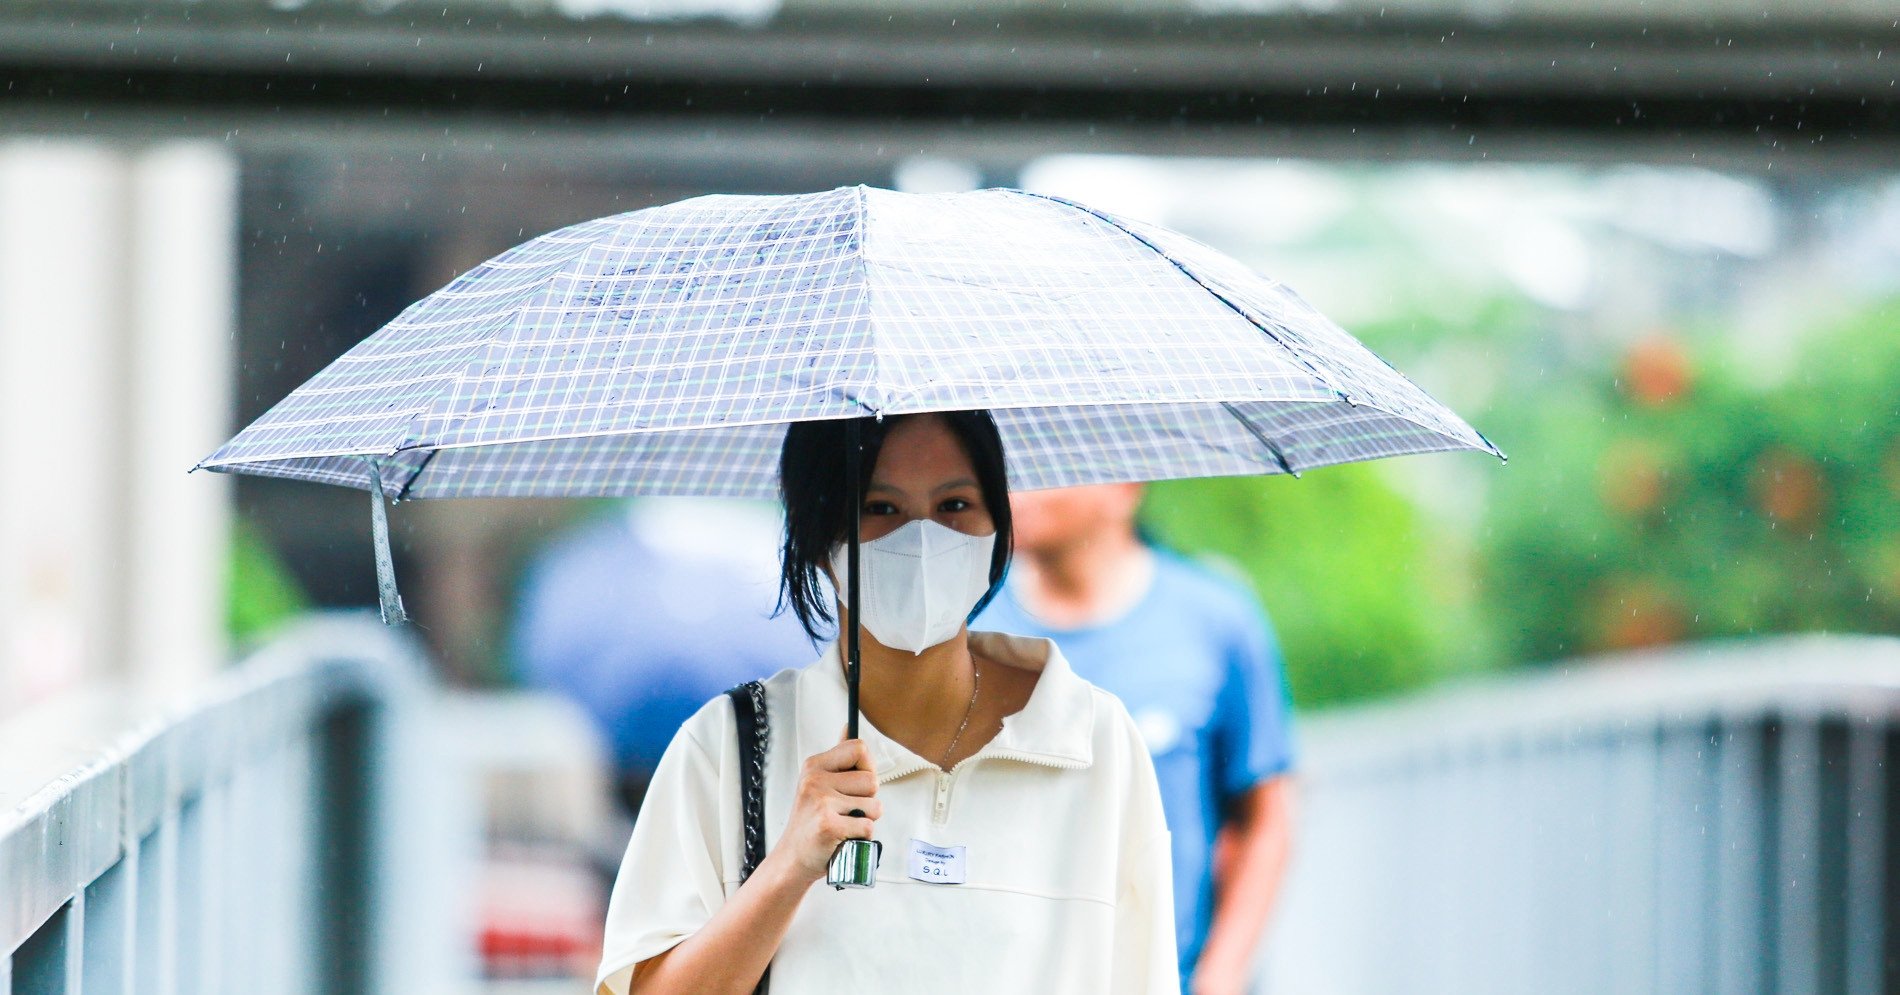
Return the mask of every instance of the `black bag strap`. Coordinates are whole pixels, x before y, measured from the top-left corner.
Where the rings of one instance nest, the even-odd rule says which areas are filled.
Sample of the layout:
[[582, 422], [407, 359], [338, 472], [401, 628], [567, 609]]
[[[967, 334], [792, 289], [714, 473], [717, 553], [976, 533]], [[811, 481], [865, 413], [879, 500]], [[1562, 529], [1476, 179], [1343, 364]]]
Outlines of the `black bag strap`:
[[[741, 883], [748, 879], [762, 861], [765, 852], [764, 833], [764, 780], [769, 724], [763, 683], [755, 680], [730, 689], [727, 693], [734, 707], [740, 772], [742, 827]], [[755, 995], [766, 995], [769, 986], [770, 964], [755, 987]]]

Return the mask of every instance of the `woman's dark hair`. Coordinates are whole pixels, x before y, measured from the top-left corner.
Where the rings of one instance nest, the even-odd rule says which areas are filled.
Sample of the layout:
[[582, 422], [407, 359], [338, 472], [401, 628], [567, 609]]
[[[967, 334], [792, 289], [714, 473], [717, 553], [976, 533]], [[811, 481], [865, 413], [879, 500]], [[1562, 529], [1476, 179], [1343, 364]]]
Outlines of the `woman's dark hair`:
[[[835, 546], [848, 540], [853, 524], [853, 509], [863, 503], [881, 448], [891, 428], [906, 418], [929, 415], [895, 415], [857, 419], [862, 447], [861, 472], [851, 501], [845, 500], [847, 450], [851, 420], [795, 422], [788, 426], [780, 459], [780, 490], [785, 516], [779, 612], [789, 607], [815, 642], [823, 638], [821, 628], [836, 623], [821, 565]], [[973, 465], [981, 494], [997, 530], [988, 589], [970, 613], [973, 619], [998, 592], [1012, 551], [1012, 529], [1002, 441], [992, 416], [983, 409], [932, 413], [943, 419]]]

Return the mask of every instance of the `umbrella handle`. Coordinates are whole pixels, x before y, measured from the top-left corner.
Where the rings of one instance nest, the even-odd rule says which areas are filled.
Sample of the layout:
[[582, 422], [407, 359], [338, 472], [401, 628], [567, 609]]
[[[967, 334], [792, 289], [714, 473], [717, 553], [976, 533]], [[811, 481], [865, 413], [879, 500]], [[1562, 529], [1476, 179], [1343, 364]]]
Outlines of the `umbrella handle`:
[[851, 888], [875, 888], [876, 880], [875, 873], [881, 861], [882, 845], [880, 841], [863, 839], [851, 839], [840, 842], [827, 866], [827, 883], [836, 890]]
[[[847, 584], [846, 599], [849, 622], [846, 635], [847, 739], [859, 739], [860, 621], [860, 531], [862, 500], [858, 492], [862, 469], [861, 421], [853, 417], [848, 426], [846, 461], [846, 488], [852, 508], [851, 527], [847, 542]], [[827, 866], [827, 883], [835, 889], [875, 887], [875, 870], [881, 861], [882, 844], [874, 840], [853, 839], [840, 842]], [[860, 809], [849, 813], [854, 817], [864, 817]]]
[[862, 498], [857, 492], [862, 470], [862, 446], [860, 420], [853, 417], [848, 426], [846, 462], [847, 494], [852, 506], [851, 526], [847, 542], [847, 590], [846, 594], [849, 623], [846, 636], [847, 726], [846, 739], [859, 739], [859, 687], [861, 658], [860, 639], [860, 539]]

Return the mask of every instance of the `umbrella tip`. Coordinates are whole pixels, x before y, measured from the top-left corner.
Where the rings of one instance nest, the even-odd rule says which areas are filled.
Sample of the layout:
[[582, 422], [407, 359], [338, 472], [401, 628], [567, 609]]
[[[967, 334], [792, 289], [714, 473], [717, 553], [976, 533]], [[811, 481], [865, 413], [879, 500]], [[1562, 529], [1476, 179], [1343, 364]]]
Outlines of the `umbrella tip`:
[[1471, 429], [1481, 443], [1484, 450], [1497, 457], [1502, 464], [1508, 464], [1508, 456], [1485, 435], [1475, 429]]

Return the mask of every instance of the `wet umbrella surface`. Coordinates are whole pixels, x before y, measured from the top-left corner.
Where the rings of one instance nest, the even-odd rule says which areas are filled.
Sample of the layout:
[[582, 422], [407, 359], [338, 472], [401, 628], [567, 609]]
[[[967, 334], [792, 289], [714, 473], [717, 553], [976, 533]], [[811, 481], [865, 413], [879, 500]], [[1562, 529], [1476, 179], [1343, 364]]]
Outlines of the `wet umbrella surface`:
[[1456, 449], [1496, 450], [1475, 431], [1282, 285], [1187, 237], [1053, 198], [1005, 190], [923, 196], [859, 187], [796, 196], [711, 196], [587, 222], [534, 239], [479, 266], [414, 305], [299, 388], [199, 466], [369, 488], [373, 468], [388, 498], [674, 494], [774, 496], [778, 447], [787, 421], [974, 408], [995, 410], [1014, 488], [1288, 471], [1399, 454]]

